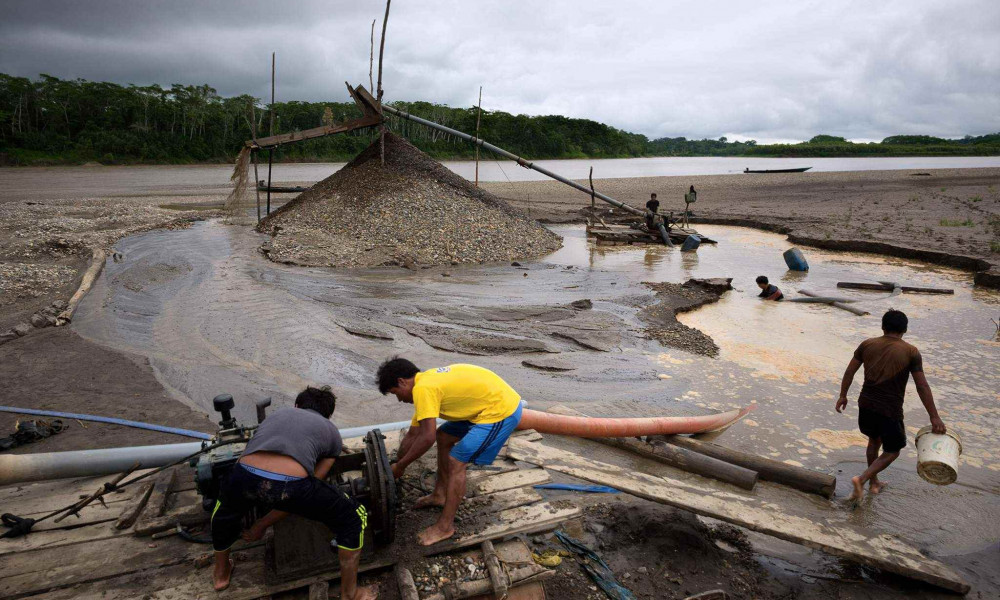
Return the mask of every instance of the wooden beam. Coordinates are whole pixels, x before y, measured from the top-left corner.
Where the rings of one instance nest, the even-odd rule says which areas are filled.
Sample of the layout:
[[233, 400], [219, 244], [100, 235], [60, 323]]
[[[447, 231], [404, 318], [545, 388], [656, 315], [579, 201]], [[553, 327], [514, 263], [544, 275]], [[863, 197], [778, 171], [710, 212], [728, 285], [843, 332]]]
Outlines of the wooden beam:
[[959, 574], [945, 564], [925, 556], [916, 548], [890, 535], [880, 535], [870, 530], [828, 518], [817, 521], [791, 514], [775, 502], [758, 496], [721, 492], [710, 485], [696, 481], [654, 476], [633, 470], [627, 471], [615, 465], [587, 459], [577, 454], [534, 443], [511, 439], [509, 454], [514, 458], [595, 483], [612, 486], [632, 495], [731, 523], [906, 577], [964, 594], [969, 592], [970, 587]]
[[469, 495], [477, 496], [549, 482], [551, 478], [544, 469], [524, 469], [489, 477], [469, 487]]
[[115, 529], [127, 529], [133, 526], [140, 515], [145, 508], [154, 488], [154, 482], [149, 481], [142, 484], [138, 493], [131, 503], [129, 503], [121, 513], [115, 524]]
[[395, 570], [395, 577], [399, 591], [401, 600], [421, 600], [412, 575], [410, 571], [398, 564]]
[[378, 114], [366, 116], [336, 125], [328, 126], [322, 126], [306, 130], [260, 138], [256, 142], [249, 140], [245, 142], [246, 146], [256, 149], [270, 149], [284, 144], [312, 139], [376, 125], [381, 122], [381, 118]]
[[[869, 290], [874, 291], [892, 291], [894, 288], [890, 284], [876, 283], [852, 282], [837, 282], [837, 288]], [[954, 289], [944, 288], [931, 288], [907, 286], [900, 286], [902, 293], [909, 293], [946, 294], [954, 294]]]

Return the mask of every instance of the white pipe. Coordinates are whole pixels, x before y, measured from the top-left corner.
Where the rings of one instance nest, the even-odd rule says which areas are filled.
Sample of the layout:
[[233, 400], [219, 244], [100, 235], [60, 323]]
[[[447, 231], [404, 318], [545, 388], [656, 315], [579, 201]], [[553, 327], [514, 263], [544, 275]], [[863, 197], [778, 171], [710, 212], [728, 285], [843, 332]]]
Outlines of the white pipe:
[[98, 476], [123, 472], [138, 461], [143, 469], [159, 467], [175, 462], [200, 450], [203, 442], [188, 443], [44, 453], [15, 455], [4, 454], [0, 456], [0, 485], [52, 479]]
[[[59, 452], [13, 455], [0, 453], [0, 486], [42, 480], [99, 476], [123, 472], [139, 461], [141, 469], [165, 466], [197, 452], [202, 448], [202, 442]], [[384, 432], [409, 428], [410, 420], [389, 423], [356, 427], [341, 430], [342, 438], [362, 437], [369, 431], [377, 428]]]

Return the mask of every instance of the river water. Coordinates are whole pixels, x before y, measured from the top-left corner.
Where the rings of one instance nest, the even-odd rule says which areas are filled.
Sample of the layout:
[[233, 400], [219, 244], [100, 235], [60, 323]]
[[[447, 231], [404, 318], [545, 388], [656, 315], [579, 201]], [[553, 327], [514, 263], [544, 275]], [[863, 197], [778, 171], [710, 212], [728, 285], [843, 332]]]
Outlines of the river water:
[[[117, 167], [56, 167], [0, 169], [5, 192], [19, 197], [68, 198], [111, 196], [194, 196], [208, 192], [227, 194], [231, 189], [232, 165], [157, 165]], [[826, 158], [804, 159], [721, 157], [671, 157], [591, 160], [541, 160], [536, 163], [563, 176], [575, 179], [586, 179], [592, 165], [595, 178], [618, 178], [729, 174], [742, 172], [744, 168], [771, 169], [811, 166], [813, 171], [925, 170], [936, 169], [1000, 167], [1000, 156], [989, 157]], [[272, 180], [277, 185], [293, 184], [308, 185], [326, 178], [347, 163], [291, 163], [274, 165]], [[510, 162], [485, 160], [480, 163], [480, 181], [538, 181], [546, 179], [543, 175]], [[469, 180], [474, 178], [475, 164], [470, 161], [444, 161], [444, 165]], [[46, 185], [38, 186], [39, 175], [45, 178]], [[266, 168], [259, 175], [266, 179]]]

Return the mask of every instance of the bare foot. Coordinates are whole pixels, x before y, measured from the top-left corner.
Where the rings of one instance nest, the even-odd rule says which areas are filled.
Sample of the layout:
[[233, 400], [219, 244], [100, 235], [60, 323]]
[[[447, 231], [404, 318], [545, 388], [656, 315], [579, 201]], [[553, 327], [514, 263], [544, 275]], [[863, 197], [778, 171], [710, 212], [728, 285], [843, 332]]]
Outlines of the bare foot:
[[364, 587], [358, 587], [355, 594], [352, 598], [342, 597], [342, 600], [377, 600], [378, 596], [378, 584]]
[[229, 587], [231, 581], [231, 577], [235, 567], [234, 561], [230, 558], [228, 561], [216, 564], [215, 570], [213, 574], [213, 579], [214, 589], [219, 592], [223, 591]]
[[848, 501], [855, 503], [860, 502], [864, 496], [864, 490], [862, 481], [860, 476], [856, 476], [851, 479], [853, 490], [852, 494], [848, 497]]
[[454, 527], [450, 526], [446, 529], [436, 523], [418, 534], [418, 540], [421, 545], [425, 546], [429, 546], [441, 541], [445, 540], [453, 536], [455, 532]]
[[445, 495], [435, 493], [419, 498], [414, 505], [414, 509], [418, 509], [432, 507], [443, 507], [445, 504]]
[[871, 479], [869, 485], [869, 491], [873, 494], [878, 494], [889, 486], [887, 483], [879, 480]]

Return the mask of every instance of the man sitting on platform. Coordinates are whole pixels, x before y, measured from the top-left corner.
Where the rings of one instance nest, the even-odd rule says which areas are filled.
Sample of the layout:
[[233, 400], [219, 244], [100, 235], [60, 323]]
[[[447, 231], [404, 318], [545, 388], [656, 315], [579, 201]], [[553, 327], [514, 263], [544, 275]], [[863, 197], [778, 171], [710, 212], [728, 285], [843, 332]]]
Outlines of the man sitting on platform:
[[[393, 393], [401, 402], [414, 404], [414, 415], [409, 429], [399, 446], [398, 460], [392, 467], [394, 477], [400, 478], [408, 466], [425, 454], [437, 442], [437, 477], [434, 492], [417, 501], [416, 508], [435, 506], [442, 507], [442, 512], [436, 523], [421, 532], [417, 538], [422, 545], [430, 545], [454, 536], [454, 516], [466, 492], [466, 470], [469, 463], [490, 465], [520, 422], [522, 411], [522, 400], [515, 390], [496, 374], [484, 368], [468, 364], [456, 364], [421, 372], [411, 361], [397, 357], [383, 363], [376, 372], [379, 390], [382, 394]], [[435, 421], [439, 417], [446, 421], [439, 429]]]
[[211, 517], [212, 538], [215, 551], [214, 587], [219, 592], [229, 587], [234, 565], [229, 555], [231, 547], [240, 538], [244, 517], [253, 509], [267, 513], [241, 535], [245, 541], [255, 541], [262, 538], [268, 527], [293, 513], [323, 523], [335, 534], [341, 572], [341, 600], [374, 600], [378, 595], [373, 587], [361, 588], [357, 586], [357, 575], [367, 518], [365, 508], [325, 480], [342, 448], [342, 441], [338, 428], [329, 420], [334, 411], [336, 398], [329, 388], [320, 389], [309, 387], [297, 396], [294, 407], [277, 410], [260, 424], [222, 488]]

